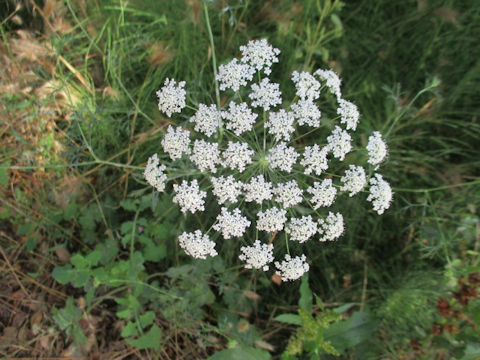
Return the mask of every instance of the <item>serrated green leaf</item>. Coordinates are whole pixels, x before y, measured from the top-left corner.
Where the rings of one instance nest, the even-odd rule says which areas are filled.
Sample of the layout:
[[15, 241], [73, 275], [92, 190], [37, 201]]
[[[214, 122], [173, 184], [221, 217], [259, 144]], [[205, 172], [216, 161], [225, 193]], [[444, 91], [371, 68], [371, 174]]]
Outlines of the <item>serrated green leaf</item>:
[[138, 335], [138, 329], [135, 322], [129, 321], [125, 327], [123, 329], [121, 333], [121, 336], [124, 337], [124, 338]]
[[129, 308], [121, 310], [116, 313], [119, 318], [123, 319], [127, 319], [131, 317], [131, 313], [132, 313], [130, 309]]
[[75, 276], [75, 274], [72, 270], [72, 266], [68, 264], [68, 265], [57, 267], [55, 267], [52, 273], [53, 278], [59, 283], [64, 285], [70, 283], [68, 282], [72, 281]]
[[153, 311], [149, 311], [139, 316], [139, 322], [141, 327], [144, 328], [152, 324], [155, 318], [155, 314]]
[[141, 336], [137, 339], [126, 339], [127, 343], [132, 346], [139, 349], [150, 349], [159, 350], [161, 343], [161, 329], [157, 325], [153, 325], [149, 331]]
[[76, 269], [85, 269], [91, 267], [88, 265], [90, 265], [88, 261], [82, 255], [77, 253], [71, 257], [70, 261]]

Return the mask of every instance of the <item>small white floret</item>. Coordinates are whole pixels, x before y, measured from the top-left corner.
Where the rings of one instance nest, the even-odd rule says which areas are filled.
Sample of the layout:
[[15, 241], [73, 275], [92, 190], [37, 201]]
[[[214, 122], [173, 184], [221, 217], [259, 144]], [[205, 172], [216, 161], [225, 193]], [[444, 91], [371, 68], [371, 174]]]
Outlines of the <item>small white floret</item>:
[[149, 159], [144, 171], [144, 176], [147, 182], [152, 186], [159, 192], [163, 192], [165, 188], [165, 184], [167, 180], [167, 176], [163, 173], [166, 169], [165, 165], [159, 165], [158, 155], [154, 153]]
[[323, 173], [322, 172], [328, 169], [328, 161], [327, 157], [329, 149], [328, 147], [321, 148], [316, 144], [312, 146], [306, 146], [304, 151], [303, 158], [300, 162], [301, 165], [305, 167], [304, 173], [308, 175], [312, 173], [312, 172], [319, 176]]
[[251, 104], [254, 107], [262, 107], [266, 111], [270, 110], [270, 108], [282, 103], [281, 97], [281, 93], [279, 89], [279, 84], [275, 83], [270, 83], [269, 78], [265, 78], [258, 84], [253, 84], [251, 88], [252, 92], [248, 95], [252, 101]]
[[342, 176], [341, 181], [343, 184], [340, 189], [342, 191], [348, 191], [350, 198], [359, 192], [366, 186], [367, 182], [365, 171], [362, 166], [349, 165], [349, 169], [346, 170], [344, 176]]
[[368, 201], [372, 202], [373, 208], [379, 215], [383, 214], [385, 210], [389, 208], [393, 197], [393, 193], [391, 188], [388, 182], [383, 179], [382, 175], [378, 174], [374, 174], [374, 177], [370, 178], [370, 193], [367, 198], [367, 202]]
[[274, 200], [282, 204], [285, 209], [298, 204], [302, 201], [303, 197], [302, 198], [303, 193], [294, 179], [285, 183], [279, 183], [274, 189], [275, 198]]
[[311, 202], [315, 210], [321, 207], [329, 207], [334, 203], [336, 194], [337, 194], [337, 189], [334, 187], [331, 179], [324, 179], [321, 183], [318, 182], [314, 182], [312, 187], [309, 187], [306, 191], [312, 195]]
[[206, 259], [207, 255], [213, 257], [217, 255], [217, 251], [214, 249], [215, 243], [209, 240], [209, 236], [202, 234], [200, 230], [196, 230], [194, 233], [190, 233], [184, 232], [179, 237], [179, 242], [180, 246], [185, 252], [187, 254], [195, 258], [202, 259]]
[[292, 171], [292, 167], [296, 162], [299, 155], [292, 146], [287, 146], [285, 142], [281, 142], [269, 150], [267, 155], [265, 159], [269, 162], [270, 169], [274, 169], [278, 168], [289, 173]]
[[279, 231], [283, 230], [284, 225], [287, 220], [286, 215], [286, 210], [274, 207], [257, 213], [258, 218], [256, 226], [258, 230], [270, 232]]
[[200, 191], [198, 183], [196, 179], [193, 179], [190, 184], [185, 180], [183, 180], [181, 185], [175, 184], [173, 186], [174, 191], [176, 194], [173, 198], [173, 202], [179, 205], [183, 213], [189, 211], [194, 214], [197, 211], [204, 211], [204, 199], [206, 196], [206, 191]]
[[245, 232], [247, 227], [249, 227], [251, 223], [246, 217], [242, 216], [240, 209], [237, 208], [230, 212], [224, 207], [222, 207], [221, 212], [217, 217], [217, 223], [213, 227], [214, 230], [221, 232], [224, 239], [229, 239], [233, 237], [241, 237]]
[[241, 86], [245, 86], [247, 83], [247, 81], [251, 81], [253, 76], [255, 72], [254, 68], [247, 64], [238, 63], [238, 59], [234, 59], [225, 65], [220, 65], [216, 79], [219, 83], [220, 90], [224, 91], [228, 88], [234, 91], [238, 91]]
[[237, 104], [231, 100], [228, 111], [222, 111], [222, 117], [227, 120], [226, 123], [226, 128], [233, 131], [235, 135], [239, 136], [246, 131], [251, 131], [258, 115], [251, 110], [246, 103]]
[[241, 193], [244, 184], [240, 181], [236, 181], [232, 175], [227, 176], [229, 177], [221, 176], [218, 178], [212, 177], [211, 180], [213, 187], [212, 193], [217, 197], [219, 204], [222, 204], [226, 202], [235, 203], [238, 197]]
[[300, 126], [305, 125], [315, 127], [319, 127], [320, 125], [321, 112], [315, 104], [310, 100], [300, 100], [296, 103], [292, 104], [291, 107], [294, 116], [297, 120], [297, 122]]
[[253, 245], [246, 247], [244, 246], [240, 249], [242, 253], [239, 257], [239, 259], [246, 262], [245, 268], [250, 269], [254, 268], [257, 269], [263, 269], [263, 271], [268, 271], [269, 267], [268, 264], [274, 260], [273, 253], [273, 244], [263, 244], [257, 239]]
[[196, 165], [198, 169], [202, 172], [209, 170], [213, 173], [217, 173], [216, 164], [220, 164], [220, 152], [218, 148], [218, 143], [211, 143], [204, 140], [195, 140], [192, 154], [190, 157], [191, 161]]
[[222, 122], [221, 113], [214, 104], [208, 106], [204, 104], [199, 104], [198, 110], [195, 115], [191, 117], [189, 121], [195, 123], [194, 129], [204, 134], [209, 137], [216, 132], [218, 128], [222, 126]]
[[286, 233], [290, 235], [290, 239], [301, 243], [305, 242], [317, 233], [317, 223], [313, 221], [312, 217], [309, 214], [308, 216], [304, 216], [300, 218], [291, 218], [290, 223], [288, 223], [285, 229]]
[[343, 130], [338, 126], [336, 126], [331, 135], [330, 134], [327, 138], [328, 145], [327, 146], [330, 151], [332, 151], [334, 157], [339, 159], [340, 161], [344, 160], [346, 154], [350, 152], [352, 148], [351, 142], [352, 140], [351, 136], [344, 130]]
[[336, 73], [331, 70], [325, 70], [319, 69], [313, 74], [316, 75], [321, 79], [326, 82], [326, 85], [329, 89], [337, 98], [337, 99], [341, 99], [341, 80]]
[[295, 120], [293, 114], [282, 109], [277, 112], [270, 112], [268, 119], [265, 124], [265, 128], [268, 129], [268, 133], [274, 136], [276, 141], [281, 141], [282, 139], [286, 141], [290, 141], [290, 134], [296, 130], [293, 126], [294, 120]]
[[181, 158], [183, 152], [188, 155], [191, 153], [189, 136], [190, 132], [178, 126], [175, 130], [170, 124], [161, 142], [163, 148], [165, 152], [167, 152], [172, 160], [176, 159]]
[[275, 265], [278, 271], [275, 273], [281, 277], [282, 281], [292, 281], [297, 279], [301, 277], [305, 273], [309, 271], [309, 265], [306, 261], [306, 256], [304, 255], [293, 258], [288, 254], [286, 254], [285, 259], [281, 262], [275, 262]]
[[341, 117], [340, 121], [342, 124], [346, 124], [346, 129], [355, 131], [360, 117], [360, 114], [356, 105], [350, 102], [340, 98], [339, 103], [339, 107], [337, 108], [337, 112]]
[[381, 133], [375, 130], [370, 137], [369, 135], [368, 143], [366, 148], [368, 152], [369, 157], [368, 162], [373, 165], [376, 165], [382, 162], [387, 155], [388, 151], [387, 147], [384, 141], [383, 141]]
[[254, 151], [249, 148], [247, 143], [235, 142], [229, 141], [227, 149], [222, 153], [223, 161], [224, 166], [233, 169], [238, 169], [239, 172], [243, 172], [248, 164], [252, 163], [252, 156], [254, 155]]
[[335, 213], [329, 212], [328, 216], [324, 219], [318, 219], [319, 227], [318, 231], [320, 235], [320, 241], [324, 242], [325, 241], [330, 241], [339, 238], [343, 234], [344, 230], [344, 225], [343, 216], [339, 213]]
[[271, 73], [271, 69], [272, 64], [278, 62], [278, 55], [280, 54], [280, 50], [271, 46], [266, 39], [259, 40], [250, 40], [246, 46], [240, 46], [240, 51], [242, 52], [242, 56], [241, 60], [242, 62], [250, 65], [258, 71], [264, 70], [265, 74], [269, 75]]
[[299, 73], [295, 70], [292, 74], [292, 80], [295, 84], [296, 89], [296, 93], [299, 98], [303, 100], [308, 100], [313, 101], [319, 98], [320, 94], [320, 89], [321, 85], [310, 73], [304, 72]]
[[265, 200], [271, 200], [273, 196], [272, 183], [265, 181], [263, 174], [257, 176], [250, 179], [249, 183], [245, 184], [244, 183], [245, 199], [246, 202], [251, 202], [255, 201], [257, 204], [261, 204]]
[[176, 82], [173, 78], [171, 80], [167, 78], [162, 88], [156, 92], [159, 101], [158, 106], [160, 111], [164, 112], [169, 117], [171, 117], [172, 113], [176, 113], [181, 112], [186, 105], [185, 99], [186, 97], [186, 92], [184, 89], [185, 81], [178, 82], [178, 86], [175, 86]]

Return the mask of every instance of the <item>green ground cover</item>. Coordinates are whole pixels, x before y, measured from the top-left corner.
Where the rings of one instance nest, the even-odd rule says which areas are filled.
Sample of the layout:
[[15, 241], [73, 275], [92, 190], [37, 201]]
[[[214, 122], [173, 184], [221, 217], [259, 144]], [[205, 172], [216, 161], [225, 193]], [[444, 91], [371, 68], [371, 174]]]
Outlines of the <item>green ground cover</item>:
[[[120, 0], [46, 1], [30, 2], [9, 1], [1, 10], [1, 28], [0, 110], [2, 146], [0, 154], [0, 224], [1, 267], [0, 355], [7, 356], [89, 356], [93, 358], [228, 359], [480, 359], [480, 303], [476, 290], [480, 286], [479, 153], [480, 8], [474, 1], [394, 0], [333, 1], [327, 0], [281, 1]], [[212, 49], [219, 64], [231, 60], [248, 40], [264, 38], [282, 51], [271, 76], [289, 96], [291, 71], [331, 68], [341, 75], [343, 95], [357, 105], [362, 115], [357, 133], [365, 144], [371, 131], [380, 130], [391, 150], [382, 170], [394, 189], [394, 202], [382, 217], [373, 213], [363, 197], [345, 208], [346, 232], [339, 240], [326, 244], [309, 241], [304, 249], [312, 268], [300, 282], [282, 283], [262, 272], [243, 269], [235, 242], [224, 242], [219, 258], [194, 261], [179, 248], [177, 240], [186, 222], [169, 194], [157, 194], [144, 182], [142, 170], [150, 154], [160, 151], [160, 141], [170, 120], [158, 111], [155, 93], [167, 77], [187, 81], [190, 103], [216, 103]], [[210, 43], [207, 17], [211, 25], [214, 47]]]

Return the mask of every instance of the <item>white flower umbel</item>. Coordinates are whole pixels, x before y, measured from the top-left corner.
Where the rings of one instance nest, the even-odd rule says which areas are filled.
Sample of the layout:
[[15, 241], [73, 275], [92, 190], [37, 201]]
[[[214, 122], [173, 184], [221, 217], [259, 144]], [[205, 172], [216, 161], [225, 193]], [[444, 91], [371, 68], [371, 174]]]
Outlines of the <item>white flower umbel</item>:
[[324, 242], [325, 241], [330, 241], [335, 239], [339, 237], [343, 234], [344, 230], [344, 225], [343, 216], [339, 213], [335, 213], [329, 212], [328, 216], [324, 219], [318, 219], [319, 227], [318, 232], [320, 235], [320, 241]]
[[306, 146], [304, 151], [303, 158], [300, 162], [301, 165], [305, 167], [304, 173], [308, 175], [313, 172], [319, 176], [323, 173], [322, 172], [328, 169], [328, 161], [327, 157], [329, 149], [328, 147], [321, 148], [316, 144], [312, 146]]
[[331, 135], [330, 134], [327, 138], [328, 145], [327, 146], [330, 151], [332, 151], [334, 157], [339, 159], [340, 161], [344, 160], [346, 154], [350, 152], [352, 148], [351, 141], [351, 136], [344, 130], [343, 130], [338, 126], [336, 126]]
[[387, 147], [384, 141], [383, 141], [381, 133], [375, 130], [370, 137], [369, 135], [368, 143], [366, 148], [369, 156], [368, 163], [375, 165], [381, 163], [386, 156], [388, 151]]
[[205, 234], [204, 236], [199, 229], [192, 233], [183, 232], [179, 237], [179, 242], [180, 246], [185, 252], [187, 254], [195, 258], [202, 259], [206, 259], [207, 255], [213, 257], [217, 255], [217, 251], [214, 249], [215, 243], [209, 240], [209, 236]]
[[184, 89], [185, 81], [180, 81], [176, 87], [176, 80], [167, 78], [162, 88], [156, 92], [159, 101], [158, 106], [160, 111], [164, 112], [168, 117], [171, 117], [172, 113], [176, 113], [181, 112], [186, 105], [185, 99], [186, 97], [186, 92]]
[[292, 180], [284, 183], [280, 183], [275, 187], [273, 191], [275, 195], [274, 200], [282, 204], [285, 209], [292, 206], [299, 204], [303, 199], [302, 195], [303, 193], [295, 180]]
[[292, 74], [292, 80], [295, 84], [297, 96], [302, 100], [308, 100], [313, 101], [318, 99], [320, 95], [320, 89], [321, 85], [310, 73], [304, 72], [299, 73], [295, 70]]
[[228, 63], [224, 65], [219, 65], [218, 73], [216, 78], [219, 83], [220, 90], [224, 91], [228, 88], [234, 91], [238, 91], [240, 87], [247, 85], [247, 81], [251, 81], [253, 76], [255, 72], [254, 68], [247, 64], [238, 63], [238, 59], [234, 58], [233, 60]]
[[189, 121], [195, 123], [194, 130], [204, 133], [205, 135], [209, 137], [216, 132], [218, 128], [222, 125], [221, 113], [214, 104], [208, 106], [204, 104], [199, 104], [198, 110], [195, 115], [191, 117]]
[[374, 177], [370, 178], [369, 182], [370, 184], [370, 193], [368, 197], [367, 196], [367, 201], [372, 202], [373, 206], [373, 210], [377, 211], [379, 215], [383, 214], [385, 210], [389, 208], [391, 201], [393, 197], [393, 193], [391, 188], [388, 182], [383, 179], [382, 175], [378, 174], [374, 174]]
[[291, 218], [290, 223], [288, 223], [285, 229], [286, 233], [290, 235], [290, 239], [302, 243], [306, 241], [316, 234], [317, 230], [317, 223], [313, 221], [312, 217], [309, 214], [308, 216], [304, 216], [300, 218]]
[[321, 207], [329, 207], [334, 203], [336, 194], [337, 194], [337, 189], [333, 185], [331, 179], [324, 179], [321, 183], [317, 182], [314, 182], [312, 187], [309, 187], [306, 191], [312, 195], [311, 202], [315, 210]]
[[265, 111], [269, 111], [271, 107], [274, 107], [282, 103], [281, 97], [281, 93], [279, 89], [279, 84], [275, 83], [270, 83], [269, 78], [265, 78], [258, 84], [253, 84], [251, 88], [252, 90], [248, 97], [252, 100], [251, 106], [256, 107], [262, 107]]
[[183, 180], [181, 185], [175, 184], [173, 186], [174, 191], [176, 194], [173, 198], [173, 202], [179, 205], [183, 214], [187, 211], [194, 213], [197, 211], [204, 211], [204, 199], [206, 196], [206, 191], [200, 191], [198, 183], [196, 179], [193, 179], [189, 185], [188, 181]]
[[269, 163], [270, 169], [274, 169], [278, 168], [289, 173], [291, 172], [293, 166], [296, 162], [299, 155], [293, 147], [288, 146], [283, 141], [277, 145], [271, 148], [268, 152], [266, 159]]
[[251, 223], [246, 217], [242, 216], [240, 209], [237, 208], [232, 211], [234, 212], [229, 212], [227, 208], [222, 207], [221, 212], [217, 217], [217, 224], [213, 225], [213, 229], [222, 233], [224, 239], [229, 239], [233, 237], [241, 237], [245, 232], [247, 227], [249, 227]]
[[235, 135], [239, 136], [246, 131], [251, 131], [258, 115], [251, 110], [246, 103], [235, 104], [232, 100], [229, 105], [228, 111], [222, 111], [222, 117], [227, 120], [226, 123], [226, 128], [233, 131]]
[[255, 201], [257, 204], [261, 204], [265, 200], [271, 200], [273, 196], [272, 185], [270, 182], [266, 182], [262, 174], [257, 176], [250, 179], [249, 183], [245, 184], [244, 183], [245, 199], [246, 202], [251, 202]]
[[270, 232], [279, 231], [283, 230], [284, 225], [287, 220], [286, 215], [286, 210], [274, 207], [257, 213], [258, 218], [256, 226], [258, 230]]
[[223, 161], [224, 166], [233, 169], [238, 169], [239, 172], [243, 172], [248, 164], [252, 163], [252, 157], [254, 153], [249, 147], [247, 143], [243, 142], [235, 142], [229, 141], [227, 149], [222, 153]]
[[273, 253], [273, 244], [263, 244], [257, 239], [253, 245], [246, 247], [244, 246], [240, 249], [242, 253], [239, 257], [239, 259], [246, 262], [245, 268], [250, 269], [254, 268], [257, 269], [263, 269], [264, 272], [269, 270], [268, 264], [274, 260]]
[[294, 116], [297, 120], [298, 125], [303, 126], [301, 125], [306, 125], [314, 127], [320, 127], [320, 122], [321, 112], [316, 105], [312, 101], [307, 99], [308, 100], [299, 100], [298, 102], [291, 105], [291, 108]]
[[218, 178], [212, 177], [211, 180], [213, 187], [212, 193], [217, 197], [219, 204], [222, 204], [226, 202], [235, 203], [238, 197], [241, 193], [244, 185], [242, 182], [238, 181], [231, 175], [227, 177], [221, 176]]
[[149, 158], [146, 166], [144, 172], [144, 176], [148, 184], [155, 188], [158, 192], [163, 192], [165, 188], [165, 184], [167, 180], [167, 176], [163, 173], [167, 168], [163, 165], [159, 165], [158, 155], [154, 154]]
[[296, 130], [293, 126], [294, 120], [295, 120], [293, 114], [282, 109], [276, 113], [270, 112], [267, 122], [265, 124], [265, 128], [268, 129], [268, 133], [274, 136], [276, 141], [281, 141], [282, 139], [286, 141], [290, 141], [290, 134]]
[[184, 129], [178, 126], [175, 130], [170, 124], [161, 142], [163, 148], [165, 152], [167, 152], [172, 160], [176, 159], [181, 158], [183, 152], [188, 155], [192, 152], [189, 147], [190, 143], [189, 135], [190, 131]]
[[339, 103], [339, 107], [337, 108], [337, 112], [341, 117], [340, 121], [342, 124], [346, 124], [346, 129], [355, 131], [360, 117], [360, 114], [356, 105], [350, 102], [340, 98]]
[[326, 85], [332, 93], [336, 96], [338, 100], [341, 99], [341, 81], [337, 74], [331, 70], [325, 70], [319, 69], [313, 74], [316, 75], [321, 79], [326, 82]]
[[366, 186], [367, 182], [365, 171], [363, 167], [354, 165], [349, 165], [349, 169], [346, 170], [344, 175], [340, 179], [343, 184], [340, 189], [342, 191], [348, 191], [350, 198], [359, 192]]
[[250, 40], [246, 46], [240, 46], [240, 51], [242, 52], [242, 56], [241, 61], [252, 66], [258, 71], [264, 70], [265, 74], [268, 75], [271, 73], [271, 68], [272, 64], [278, 62], [277, 54], [278, 56], [280, 54], [280, 50], [271, 46], [266, 39], [259, 40]]
[[301, 277], [305, 273], [309, 271], [309, 265], [306, 261], [306, 256], [304, 255], [293, 258], [288, 254], [286, 254], [285, 259], [281, 262], [275, 262], [275, 265], [278, 271], [275, 273], [281, 277], [282, 281], [292, 281], [297, 279]]
[[220, 164], [220, 152], [218, 149], [218, 143], [211, 143], [204, 140], [195, 140], [192, 154], [190, 157], [191, 161], [194, 162], [198, 169], [203, 172], [208, 170], [213, 173], [217, 173], [216, 164]]

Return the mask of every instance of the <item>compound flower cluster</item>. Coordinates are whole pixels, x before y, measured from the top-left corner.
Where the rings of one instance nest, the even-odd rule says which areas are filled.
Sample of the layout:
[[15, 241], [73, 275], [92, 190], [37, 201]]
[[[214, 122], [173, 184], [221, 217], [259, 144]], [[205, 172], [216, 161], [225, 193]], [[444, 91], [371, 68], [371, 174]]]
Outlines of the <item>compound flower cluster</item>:
[[[291, 79], [295, 88], [295, 99], [285, 102], [279, 85], [268, 78], [280, 52], [264, 39], [250, 42], [240, 48], [242, 56], [220, 66], [215, 81], [229, 99], [222, 108], [219, 104], [193, 104], [188, 107], [198, 109], [186, 120], [172, 121], [161, 142], [166, 163], [160, 164], [161, 155], [155, 154], [149, 159], [144, 174], [146, 181], [159, 192], [165, 191], [167, 182], [173, 180], [173, 201], [186, 216], [208, 210], [216, 214], [213, 219], [207, 216], [207, 232], [198, 229], [180, 234], [179, 244], [187, 254], [200, 259], [217, 255], [215, 245], [224, 240], [241, 242], [239, 259], [245, 262], [245, 268], [267, 271], [273, 262], [279, 276], [285, 281], [297, 279], [310, 269], [305, 254], [291, 255], [289, 249], [300, 252], [300, 245], [308, 241], [330, 241], [338, 239], [344, 232], [344, 219], [341, 213], [331, 209], [339, 197], [350, 198], [362, 192], [368, 192], [366, 200], [372, 203], [373, 210], [380, 214], [389, 208], [392, 198], [391, 186], [376, 171], [387, 156], [387, 147], [380, 132], [375, 131], [369, 136], [367, 148], [356, 148], [353, 136], [360, 120], [360, 113], [356, 105], [342, 97], [340, 78], [331, 70], [318, 70], [313, 73], [293, 71]], [[186, 108], [185, 82], [166, 79], [163, 87], [157, 92], [159, 108], [168, 118]], [[333, 99], [338, 108], [329, 108], [320, 104], [331, 104]], [[363, 158], [363, 166], [351, 162]], [[285, 248], [286, 252], [281, 261], [274, 261], [280, 257]]]

